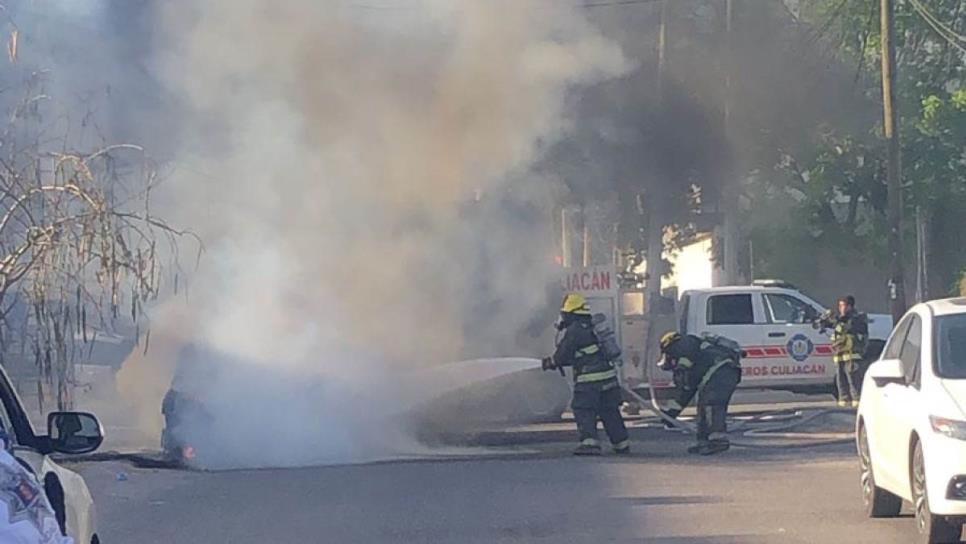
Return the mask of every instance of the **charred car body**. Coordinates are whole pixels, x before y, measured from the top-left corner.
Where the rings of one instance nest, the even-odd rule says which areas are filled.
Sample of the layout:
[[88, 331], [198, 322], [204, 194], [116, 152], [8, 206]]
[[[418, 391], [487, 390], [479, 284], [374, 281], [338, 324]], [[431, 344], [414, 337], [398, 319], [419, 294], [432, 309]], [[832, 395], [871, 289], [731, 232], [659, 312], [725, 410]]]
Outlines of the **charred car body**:
[[257, 362], [206, 347], [188, 346], [179, 353], [175, 375], [161, 405], [165, 423], [161, 447], [169, 460], [198, 468], [212, 469], [243, 466], [286, 466], [336, 463], [369, 459], [376, 460], [425, 448], [424, 443], [437, 443], [440, 434], [449, 436], [473, 426], [483, 427], [496, 423], [526, 423], [559, 418], [571, 396], [567, 379], [542, 376], [539, 360], [506, 358], [466, 361], [419, 369], [382, 364], [379, 371], [365, 374], [302, 369], [295, 370], [279, 361]]

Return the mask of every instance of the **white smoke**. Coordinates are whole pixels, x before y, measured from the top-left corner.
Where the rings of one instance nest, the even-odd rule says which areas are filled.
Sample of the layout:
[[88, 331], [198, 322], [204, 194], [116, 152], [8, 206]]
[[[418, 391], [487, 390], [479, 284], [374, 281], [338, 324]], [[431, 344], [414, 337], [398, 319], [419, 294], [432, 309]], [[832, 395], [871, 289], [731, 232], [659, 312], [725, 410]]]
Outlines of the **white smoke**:
[[48, 0], [44, 3], [56, 9], [73, 18], [92, 19], [97, 19], [102, 15], [107, 8], [105, 0]]
[[[567, 132], [569, 115], [564, 106], [568, 90], [620, 74], [626, 68], [622, 52], [564, 3], [533, 0], [426, 0], [371, 6], [335, 1], [169, 0], [158, 4], [157, 76], [187, 109], [177, 171], [160, 206], [165, 216], [200, 233], [209, 250], [190, 286], [191, 340], [239, 367], [203, 384], [225, 453], [220, 465], [255, 466], [360, 460], [413, 447], [404, 437], [386, 435], [390, 424], [373, 415], [387, 405], [388, 377], [407, 368], [455, 360], [465, 354], [477, 330], [494, 352], [512, 350], [516, 338], [545, 302], [546, 286], [555, 276], [549, 252], [554, 185], [527, 172], [541, 150]], [[481, 269], [495, 270], [479, 293]], [[468, 332], [466, 322], [482, 323]]]

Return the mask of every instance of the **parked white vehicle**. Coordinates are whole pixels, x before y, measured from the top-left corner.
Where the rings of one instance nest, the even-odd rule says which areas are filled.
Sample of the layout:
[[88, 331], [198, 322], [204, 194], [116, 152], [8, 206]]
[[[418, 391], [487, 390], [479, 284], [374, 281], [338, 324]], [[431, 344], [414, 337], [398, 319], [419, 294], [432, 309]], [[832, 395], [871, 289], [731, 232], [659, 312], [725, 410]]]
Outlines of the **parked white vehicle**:
[[922, 543], [959, 542], [966, 513], [966, 298], [934, 301], [917, 305], [905, 315], [891, 336], [879, 360], [872, 364], [866, 374], [857, 420], [857, 445], [860, 458], [863, 497], [869, 517], [889, 517], [898, 515], [904, 500], [912, 503]]
[[48, 432], [45, 436], [36, 434], [25, 412], [21, 402], [1, 365], [0, 368], [0, 422], [12, 444], [11, 454], [26, 468], [35, 475], [49, 500], [58, 522], [75, 544], [100, 544], [96, 531], [96, 520], [94, 503], [88, 487], [80, 475], [57, 464], [49, 455], [55, 452], [65, 454], [82, 454], [96, 450], [103, 441], [103, 431], [97, 419], [91, 414], [75, 412], [55, 412], [48, 415]]
[[[743, 379], [740, 388], [789, 388], [819, 386], [830, 387], [834, 384], [836, 369], [832, 361], [833, 352], [829, 335], [813, 327], [812, 321], [826, 311], [820, 304], [792, 286], [779, 280], [761, 280], [750, 286], [736, 286], [691, 290], [683, 293], [678, 308], [678, 329], [682, 332], [698, 335], [707, 334], [720, 335], [737, 341], [747, 354], [742, 360]], [[876, 357], [892, 329], [892, 316], [869, 314], [870, 352]], [[657, 388], [671, 384], [671, 374], [656, 369], [656, 360], [648, 371], [651, 381]]]

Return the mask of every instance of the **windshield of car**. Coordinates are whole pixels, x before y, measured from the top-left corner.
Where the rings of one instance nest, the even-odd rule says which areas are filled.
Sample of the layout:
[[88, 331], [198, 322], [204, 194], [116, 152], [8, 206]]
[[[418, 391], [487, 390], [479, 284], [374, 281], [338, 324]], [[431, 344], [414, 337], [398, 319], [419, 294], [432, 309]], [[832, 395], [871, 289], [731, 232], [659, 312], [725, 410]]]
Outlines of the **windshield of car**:
[[966, 313], [939, 317], [936, 319], [937, 372], [940, 377], [948, 379], [966, 379]]

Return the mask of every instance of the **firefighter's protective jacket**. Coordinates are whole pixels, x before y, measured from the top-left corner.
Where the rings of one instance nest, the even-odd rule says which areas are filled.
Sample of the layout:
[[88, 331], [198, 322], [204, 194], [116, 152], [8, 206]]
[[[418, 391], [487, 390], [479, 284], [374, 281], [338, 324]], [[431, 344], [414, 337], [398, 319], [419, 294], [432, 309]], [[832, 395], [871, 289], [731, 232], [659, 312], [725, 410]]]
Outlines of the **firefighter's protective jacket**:
[[574, 370], [574, 379], [576, 383], [600, 382], [617, 378], [617, 372], [612, 363], [604, 358], [597, 338], [594, 332], [590, 316], [572, 316], [566, 324], [557, 344], [552, 360], [556, 367], [564, 367], [571, 366]]
[[832, 345], [834, 352], [833, 361], [837, 363], [856, 363], [863, 358], [868, 343], [868, 321], [865, 315], [852, 310], [837, 319], [832, 336]]
[[669, 349], [669, 355], [677, 360], [677, 364], [674, 370], [675, 384], [678, 390], [677, 398], [672, 405], [680, 406], [681, 410], [690, 403], [695, 396], [700, 396], [702, 391], [714, 373], [725, 366], [740, 368], [740, 362], [730, 350], [704, 341], [699, 337], [692, 335], [685, 335]]

